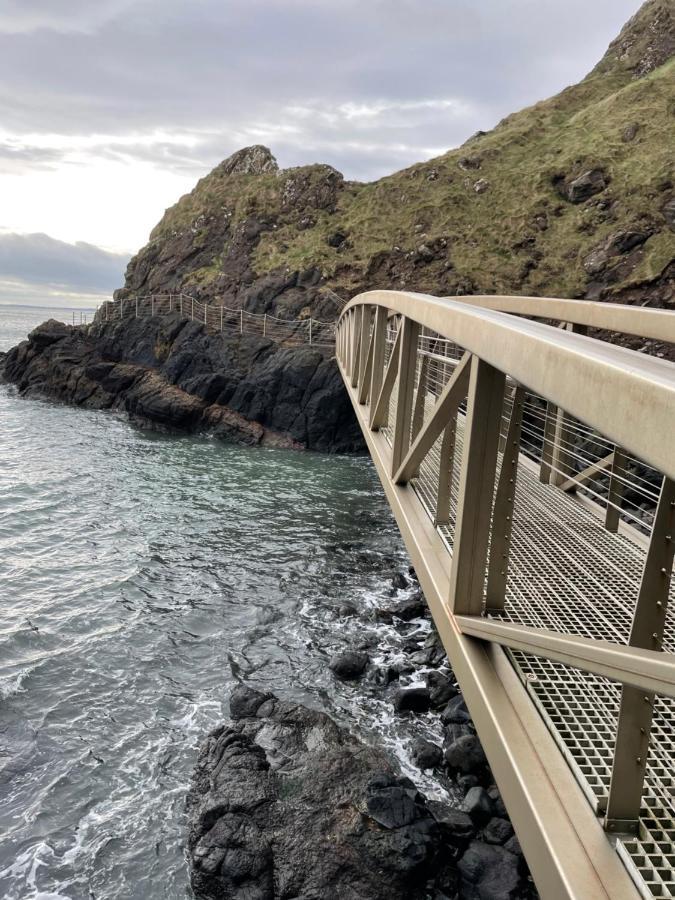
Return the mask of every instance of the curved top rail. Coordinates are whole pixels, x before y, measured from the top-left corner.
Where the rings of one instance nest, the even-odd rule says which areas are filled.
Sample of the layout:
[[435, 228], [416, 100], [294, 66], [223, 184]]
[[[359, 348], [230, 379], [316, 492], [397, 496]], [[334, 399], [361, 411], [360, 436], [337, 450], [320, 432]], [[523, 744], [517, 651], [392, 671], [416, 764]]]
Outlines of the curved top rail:
[[356, 296], [345, 308], [342, 317], [356, 306], [372, 305], [381, 306], [414, 320], [471, 352], [534, 392], [546, 398], [671, 478], [675, 478], [675, 454], [672, 447], [675, 430], [675, 364], [667, 361], [533, 321], [520, 319], [504, 312], [472, 306], [465, 302], [409, 292], [372, 291]]
[[675, 343], [675, 315], [672, 311], [604, 302], [523, 296], [481, 295], [468, 295], [448, 298], [473, 306], [519, 315], [553, 319], [599, 329]]

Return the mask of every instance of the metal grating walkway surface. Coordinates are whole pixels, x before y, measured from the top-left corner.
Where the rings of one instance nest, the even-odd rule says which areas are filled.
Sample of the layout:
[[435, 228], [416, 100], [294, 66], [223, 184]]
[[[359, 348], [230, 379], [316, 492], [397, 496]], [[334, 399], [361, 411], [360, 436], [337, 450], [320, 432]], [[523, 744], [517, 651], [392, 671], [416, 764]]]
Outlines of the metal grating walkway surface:
[[[611, 534], [603, 528], [602, 509], [540, 482], [530, 460], [520, 454], [505, 610], [498, 619], [564, 633], [627, 644], [646, 553], [644, 542], [639, 532]], [[604, 813], [609, 791], [621, 689], [618, 683], [516, 650], [510, 653], [514, 665], [598, 816]], [[639, 838], [617, 840], [617, 848], [644, 898], [675, 897], [675, 735], [670, 724], [675, 720], [675, 699], [657, 696], [646, 775]], [[431, 517], [440, 458], [440, 439], [424, 462], [412, 485]], [[449, 524], [438, 527], [450, 547], [453, 539], [463, 434], [463, 416], [458, 417]], [[675, 634], [675, 604], [670, 602], [666, 634]], [[675, 650], [666, 640], [663, 649]], [[675, 599], [675, 587], [671, 587], [671, 601]]]
[[[540, 482], [533, 463], [520, 453], [518, 468], [505, 611], [496, 617], [504, 621], [627, 644], [646, 553], [644, 540], [637, 530], [614, 534], [605, 530], [600, 507]], [[608, 796], [621, 692], [619, 683], [518, 651], [509, 651], [512, 662], [597, 815], [604, 814]], [[636, 838], [617, 836], [616, 846], [643, 898], [675, 898], [675, 735], [670, 724], [675, 720], [675, 698], [656, 697], [639, 832]], [[411, 484], [433, 521], [441, 442], [439, 437]], [[457, 421], [449, 521], [437, 529], [452, 548], [463, 444], [464, 416], [460, 414]], [[665, 634], [675, 635], [675, 588], [673, 584]], [[431, 412], [437, 397], [430, 393], [425, 400], [425, 418]], [[390, 400], [390, 422], [394, 419], [397, 384]], [[663, 648], [672, 652], [675, 646], [666, 639]], [[391, 444], [391, 426], [382, 430]]]
[[336, 356], [352, 404], [397, 523], [417, 571], [441, 639], [459, 681], [541, 896], [569, 900], [626, 900], [675, 897], [675, 585], [671, 579], [675, 552], [675, 364], [599, 339], [613, 332], [675, 342], [675, 312], [584, 301], [490, 296], [440, 298], [403, 291], [381, 290], [358, 295], [345, 308], [336, 326]]

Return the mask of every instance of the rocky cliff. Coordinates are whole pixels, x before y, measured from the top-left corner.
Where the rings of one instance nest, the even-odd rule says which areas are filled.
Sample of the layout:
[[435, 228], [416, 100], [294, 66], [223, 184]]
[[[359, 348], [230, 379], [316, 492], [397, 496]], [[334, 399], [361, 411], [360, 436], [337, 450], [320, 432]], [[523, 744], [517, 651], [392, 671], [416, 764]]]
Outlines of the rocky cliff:
[[[675, 305], [675, 180], [672, 138], [675, 121], [675, 0], [649, 0], [626, 26], [588, 77], [555, 97], [506, 118], [492, 132], [475, 134], [463, 147], [370, 184], [347, 183], [339, 172], [324, 164], [281, 170], [268, 148], [247, 147], [223, 162], [166, 212], [143, 249], [130, 262], [120, 297], [184, 291], [208, 303], [285, 317], [335, 319], [343, 299], [368, 288], [403, 288], [443, 295], [490, 292], [588, 298], [666, 307]], [[44, 327], [7, 359], [3, 375], [25, 392], [45, 394], [71, 402], [125, 409], [134, 420], [157, 427], [213, 431], [246, 442], [279, 441], [315, 449], [348, 450], [363, 446], [335, 367], [314, 348], [280, 349], [264, 339], [209, 337], [197, 326], [174, 318], [114, 325], [100, 322], [75, 334]], [[669, 356], [673, 348], [649, 347]]]
[[675, 110], [675, 0], [649, 0], [610, 46], [602, 60], [583, 81], [548, 100], [506, 118], [492, 131], [475, 135], [463, 147], [370, 184], [349, 183], [332, 167], [320, 164], [280, 171], [270, 151], [263, 147], [246, 148], [219, 165], [164, 215], [147, 244], [129, 264], [122, 295], [182, 289], [209, 302], [286, 316], [312, 314], [332, 318], [336, 308], [327, 287], [345, 299], [366, 288], [398, 287], [444, 295], [478, 292], [517, 293], [612, 300], [664, 306], [675, 303], [675, 192], [672, 144]]
[[175, 316], [149, 317], [75, 327], [51, 320], [33, 330], [28, 340], [8, 352], [4, 359], [4, 376], [26, 396], [47, 397], [89, 408], [109, 409], [127, 414], [138, 425], [168, 432], [206, 432], [230, 442], [302, 448], [332, 452], [353, 452], [362, 449], [362, 438], [334, 361], [314, 347], [284, 348], [263, 337], [211, 334], [200, 324]]

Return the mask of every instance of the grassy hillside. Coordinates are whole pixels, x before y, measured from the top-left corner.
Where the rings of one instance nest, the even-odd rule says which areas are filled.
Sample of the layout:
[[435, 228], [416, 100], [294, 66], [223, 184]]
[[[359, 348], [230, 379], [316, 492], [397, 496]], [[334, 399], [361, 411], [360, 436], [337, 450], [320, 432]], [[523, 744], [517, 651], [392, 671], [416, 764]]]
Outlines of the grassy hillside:
[[166, 213], [147, 245], [129, 266], [127, 292], [184, 288], [211, 300], [271, 311], [295, 311], [318, 303], [325, 285], [346, 297], [366, 287], [403, 287], [440, 294], [492, 292], [615, 299], [664, 305], [675, 302], [675, 151], [675, 0], [650, 0], [625, 27], [598, 65], [583, 81], [554, 97], [506, 118], [491, 132], [479, 134], [458, 149], [369, 184], [348, 183], [331, 167], [318, 165], [281, 171], [266, 148], [250, 148], [225, 161]]

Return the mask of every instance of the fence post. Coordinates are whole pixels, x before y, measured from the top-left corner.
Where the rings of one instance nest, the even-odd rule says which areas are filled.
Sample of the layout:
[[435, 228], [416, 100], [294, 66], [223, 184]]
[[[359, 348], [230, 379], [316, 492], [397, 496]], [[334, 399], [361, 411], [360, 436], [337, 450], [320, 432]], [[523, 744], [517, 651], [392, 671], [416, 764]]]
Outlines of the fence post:
[[123, 317], [123, 301], [121, 298], [120, 303], [120, 319], [124, 318]]
[[240, 334], [243, 334], [243, 309], [241, 309], [240, 312]]
[[194, 318], [194, 298], [191, 298], [191, 319], [193, 322]]
[[[404, 316], [401, 325], [402, 330], [398, 373], [399, 379], [399, 385], [396, 405], [391, 460], [392, 465], [391, 474], [393, 478], [397, 473], [410, 445], [410, 433], [414, 394], [419, 332], [421, 326], [414, 320]], [[359, 365], [357, 360], [356, 365], [358, 371]]]
[[471, 366], [456, 519], [450, 577], [449, 607], [455, 614], [478, 615], [482, 613], [492, 508], [506, 375], [474, 355]]
[[524, 393], [522, 386], [517, 385], [513, 394], [511, 412], [504, 443], [501, 468], [494, 502], [486, 594], [486, 606], [489, 611], [503, 611], [505, 606], [506, 590], [513, 520], [517, 474], [523, 415]]
[[[637, 833], [638, 829], [642, 796], [654, 707], [654, 694], [629, 685], [622, 685], [621, 698], [605, 822], [605, 826], [609, 831]], [[655, 651], [661, 651], [675, 549], [672, 537], [675, 524], [675, 482], [665, 476], [660, 492], [629, 639], [628, 646]]]
[[264, 314], [263, 329], [263, 336], [266, 336], [266, 330], [267, 314]]
[[172, 295], [173, 294], [169, 293], [169, 312], [172, 312]]
[[135, 318], [138, 318], [138, 296], [136, 296], [135, 301]]
[[224, 308], [221, 304], [220, 319], [220, 328], [221, 334], [223, 331], [223, 320]]
[[310, 315], [309, 324], [309, 344], [311, 347], [312, 343], [312, 318]]
[[154, 295], [151, 295], [151, 315], [154, 316]]
[[624, 480], [626, 475], [627, 461], [626, 455], [621, 448], [615, 447], [610, 474], [610, 480], [605, 521], [605, 528], [612, 533], [618, 533], [621, 501], [624, 493]]
[[208, 305], [205, 301], [204, 308], [204, 323], [208, 328], [208, 321], [207, 317], [208, 309]]
[[181, 318], [183, 315], [183, 296], [181, 292], [180, 297], [180, 310]]

